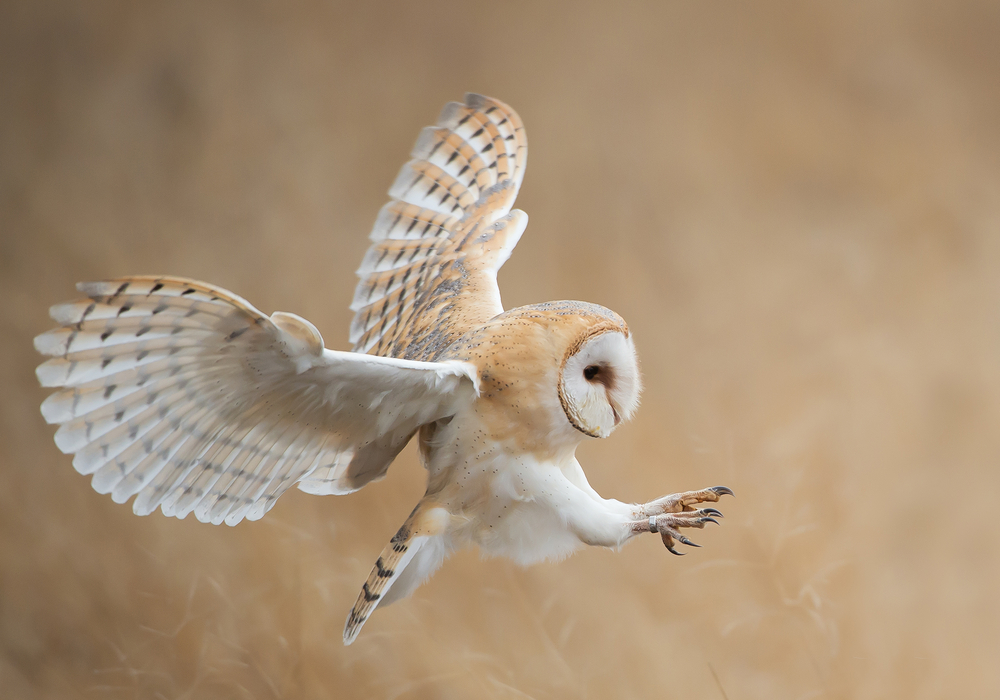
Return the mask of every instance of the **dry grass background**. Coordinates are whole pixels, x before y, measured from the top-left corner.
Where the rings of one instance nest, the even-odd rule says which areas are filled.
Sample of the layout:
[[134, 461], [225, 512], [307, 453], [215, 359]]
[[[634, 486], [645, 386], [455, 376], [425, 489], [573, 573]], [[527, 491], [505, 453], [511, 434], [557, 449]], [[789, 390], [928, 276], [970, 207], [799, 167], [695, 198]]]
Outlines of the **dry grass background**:
[[[354, 3], [78, 3], [25, 1], [0, 4], [0, 694], [7, 698], [889, 698], [1000, 697], [1000, 533], [993, 519], [1000, 483], [1000, 7], [993, 0], [795, 3], [788, 0], [562, 4]], [[212, 281], [245, 296], [265, 311], [290, 310], [315, 321], [332, 347], [346, 348], [349, 301], [370, 225], [419, 129], [467, 89], [508, 100], [527, 122], [532, 155], [519, 202], [532, 223], [500, 277], [507, 307], [563, 297], [597, 301], [625, 315], [637, 338], [648, 389], [637, 421], [579, 452], [594, 485], [605, 495], [636, 501], [721, 482], [735, 488], [724, 526], [699, 536], [704, 548], [677, 560], [649, 537], [617, 554], [595, 550], [526, 570], [467, 551], [455, 557], [412, 599], [377, 613], [355, 646], [341, 646], [342, 622], [375, 556], [422, 492], [423, 476], [409, 448], [384, 481], [348, 498], [287, 494], [265, 520], [232, 529], [133, 513], [94, 492], [56, 449], [40, 416], [31, 337], [48, 328], [47, 306], [75, 296], [74, 281], [134, 273], [170, 273]]]

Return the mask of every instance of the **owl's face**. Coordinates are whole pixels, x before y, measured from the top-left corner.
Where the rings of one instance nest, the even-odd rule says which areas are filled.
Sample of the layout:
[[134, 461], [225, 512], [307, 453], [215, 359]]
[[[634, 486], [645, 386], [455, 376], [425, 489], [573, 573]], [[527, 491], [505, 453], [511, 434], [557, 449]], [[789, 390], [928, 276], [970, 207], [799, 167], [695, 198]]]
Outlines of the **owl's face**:
[[519, 449], [542, 451], [571, 451], [586, 437], [607, 437], [618, 424], [630, 418], [637, 407], [641, 384], [635, 350], [627, 325], [621, 317], [606, 308], [582, 302], [563, 301], [516, 308], [502, 314], [454, 345], [458, 352], [451, 358], [473, 362], [480, 370], [480, 397], [477, 410], [490, 424], [493, 437], [507, 437], [519, 441]]
[[558, 393], [561, 406], [571, 425], [577, 430], [588, 436], [602, 438], [607, 437], [619, 423], [630, 418], [638, 405], [641, 382], [634, 345], [631, 338], [619, 329], [599, 325], [584, 332], [578, 341], [569, 348], [562, 363], [558, 383]]

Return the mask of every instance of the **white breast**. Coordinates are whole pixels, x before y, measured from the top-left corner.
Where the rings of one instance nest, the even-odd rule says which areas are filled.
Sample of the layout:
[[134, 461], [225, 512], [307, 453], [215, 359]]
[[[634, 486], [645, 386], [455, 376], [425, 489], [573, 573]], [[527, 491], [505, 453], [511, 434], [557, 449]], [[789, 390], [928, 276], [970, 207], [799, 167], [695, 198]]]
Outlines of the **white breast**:
[[564, 472], [576, 464], [572, 454], [566, 455], [565, 463], [539, 461], [534, 455], [516, 454], [514, 446], [484, 437], [485, 433], [471, 424], [476, 421], [471, 416], [464, 420], [457, 419], [438, 436], [437, 446], [430, 451], [428, 465], [432, 487], [439, 492], [440, 503], [456, 516], [449, 534], [455, 548], [473, 542], [488, 556], [506, 556], [523, 565], [545, 560], [565, 557], [581, 546], [581, 541], [566, 527], [565, 510], [571, 508], [580, 489], [572, 485]]

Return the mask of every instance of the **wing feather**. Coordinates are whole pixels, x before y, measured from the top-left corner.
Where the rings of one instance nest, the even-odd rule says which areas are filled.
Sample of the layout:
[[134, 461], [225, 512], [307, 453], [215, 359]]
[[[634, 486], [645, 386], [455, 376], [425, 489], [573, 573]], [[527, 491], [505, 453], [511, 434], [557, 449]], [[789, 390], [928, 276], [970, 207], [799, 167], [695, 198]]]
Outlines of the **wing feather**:
[[[91, 299], [54, 306], [50, 314], [63, 325], [36, 338], [36, 349], [51, 357], [36, 370], [41, 384], [58, 388], [41, 406], [46, 421], [60, 425], [55, 438], [60, 450], [75, 454], [73, 464], [82, 474], [93, 474], [92, 487], [122, 503], [135, 495], [134, 512], [148, 514], [160, 507], [165, 514], [183, 518], [192, 511], [200, 521], [231, 524], [261, 517], [282, 493], [295, 483], [312, 493], [346, 493], [382, 476], [394, 456], [420, 425], [451, 415], [476, 395], [476, 375], [473, 367], [457, 362], [427, 363], [326, 350], [319, 332], [305, 320], [278, 311], [269, 318], [240, 297], [214, 286], [179, 278], [139, 277], [79, 285]], [[389, 308], [405, 308], [404, 287], [386, 283], [380, 303]], [[365, 445], [392, 445], [374, 464]], [[422, 244], [418, 241], [415, 249], [403, 248], [415, 266]], [[356, 455], [367, 455], [362, 464], [352, 466]]]
[[524, 174], [528, 144], [520, 117], [506, 104], [480, 95], [468, 94], [464, 103], [448, 103], [441, 113], [437, 125], [422, 130], [412, 151], [410, 161], [403, 166], [388, 193], [394, 199], [381, 210], [370, 236], [373, 242], [358, 271], [359, 281], [351, 307], [355, 314], [350, 337], [356, 352], [415, 360], [434, 360], [466, 331], [503, 311], [495, 275], [509, 255], [528, 222], [525, 213], [511, 210]]

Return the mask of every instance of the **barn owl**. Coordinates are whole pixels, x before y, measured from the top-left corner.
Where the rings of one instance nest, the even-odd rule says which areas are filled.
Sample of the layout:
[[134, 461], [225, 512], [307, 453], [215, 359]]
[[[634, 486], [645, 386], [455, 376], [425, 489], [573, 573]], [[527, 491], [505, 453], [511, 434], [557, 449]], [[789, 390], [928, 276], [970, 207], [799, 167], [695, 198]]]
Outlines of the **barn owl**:
[[42, 386], [59, 388], [41, 404], [44, 420], [59, 425], [54, 441], [81, 474], [93, 474], [92, 487], [120, 504], [135, 496], [133, 511], [142, 516], [161, 508], [164, 515], [229, 525], [262, 517], [292, 484], [310, 494], [348, 494], [385, 475], [390, 463], [415, 434], [428, 476], [427, 491], [377, 559], [345, 624], [344, 643], [352, 643], [376, 606], [405, 597], [433, 573], [454, 549], [474, 543], [487, 555], [504, 555], [522, 564], [564, 556], [583, 545], [618, 548], [640, 533], [658, 533], [671, 553], [679, 543], [696, 547], [682, 532], [716, 522], [721, 512], [698, 504], [716, 502], [731, 490], [719, 486], [666, 496], [641, 505], [604, 498], [591, 487], [574, 453], [583, 440], [606, 437], [637, 410], [640, 375], [631, 332], [619, 314], [594, 304], [562, 300], [503, 311], [496, 276], [527, 225], [526, 213], [511, 208], [525, 172], [528, 145], [522, 121], [510, 107], [495, 99], [469, 93], [464, 102], [447, 104], [436, 125], [423, 130], [375, 222], [353, 301], [352, 352], [329, 350], [316, 326], [293, 313], [264, 314], [241, 297], [213, 285], [175, 277], [141, 276], [77, 285], [87, 300], [53, 306], [50, 314], [61, 326], [34, 339], [37, 350], [50, 358], [36, 369]]

